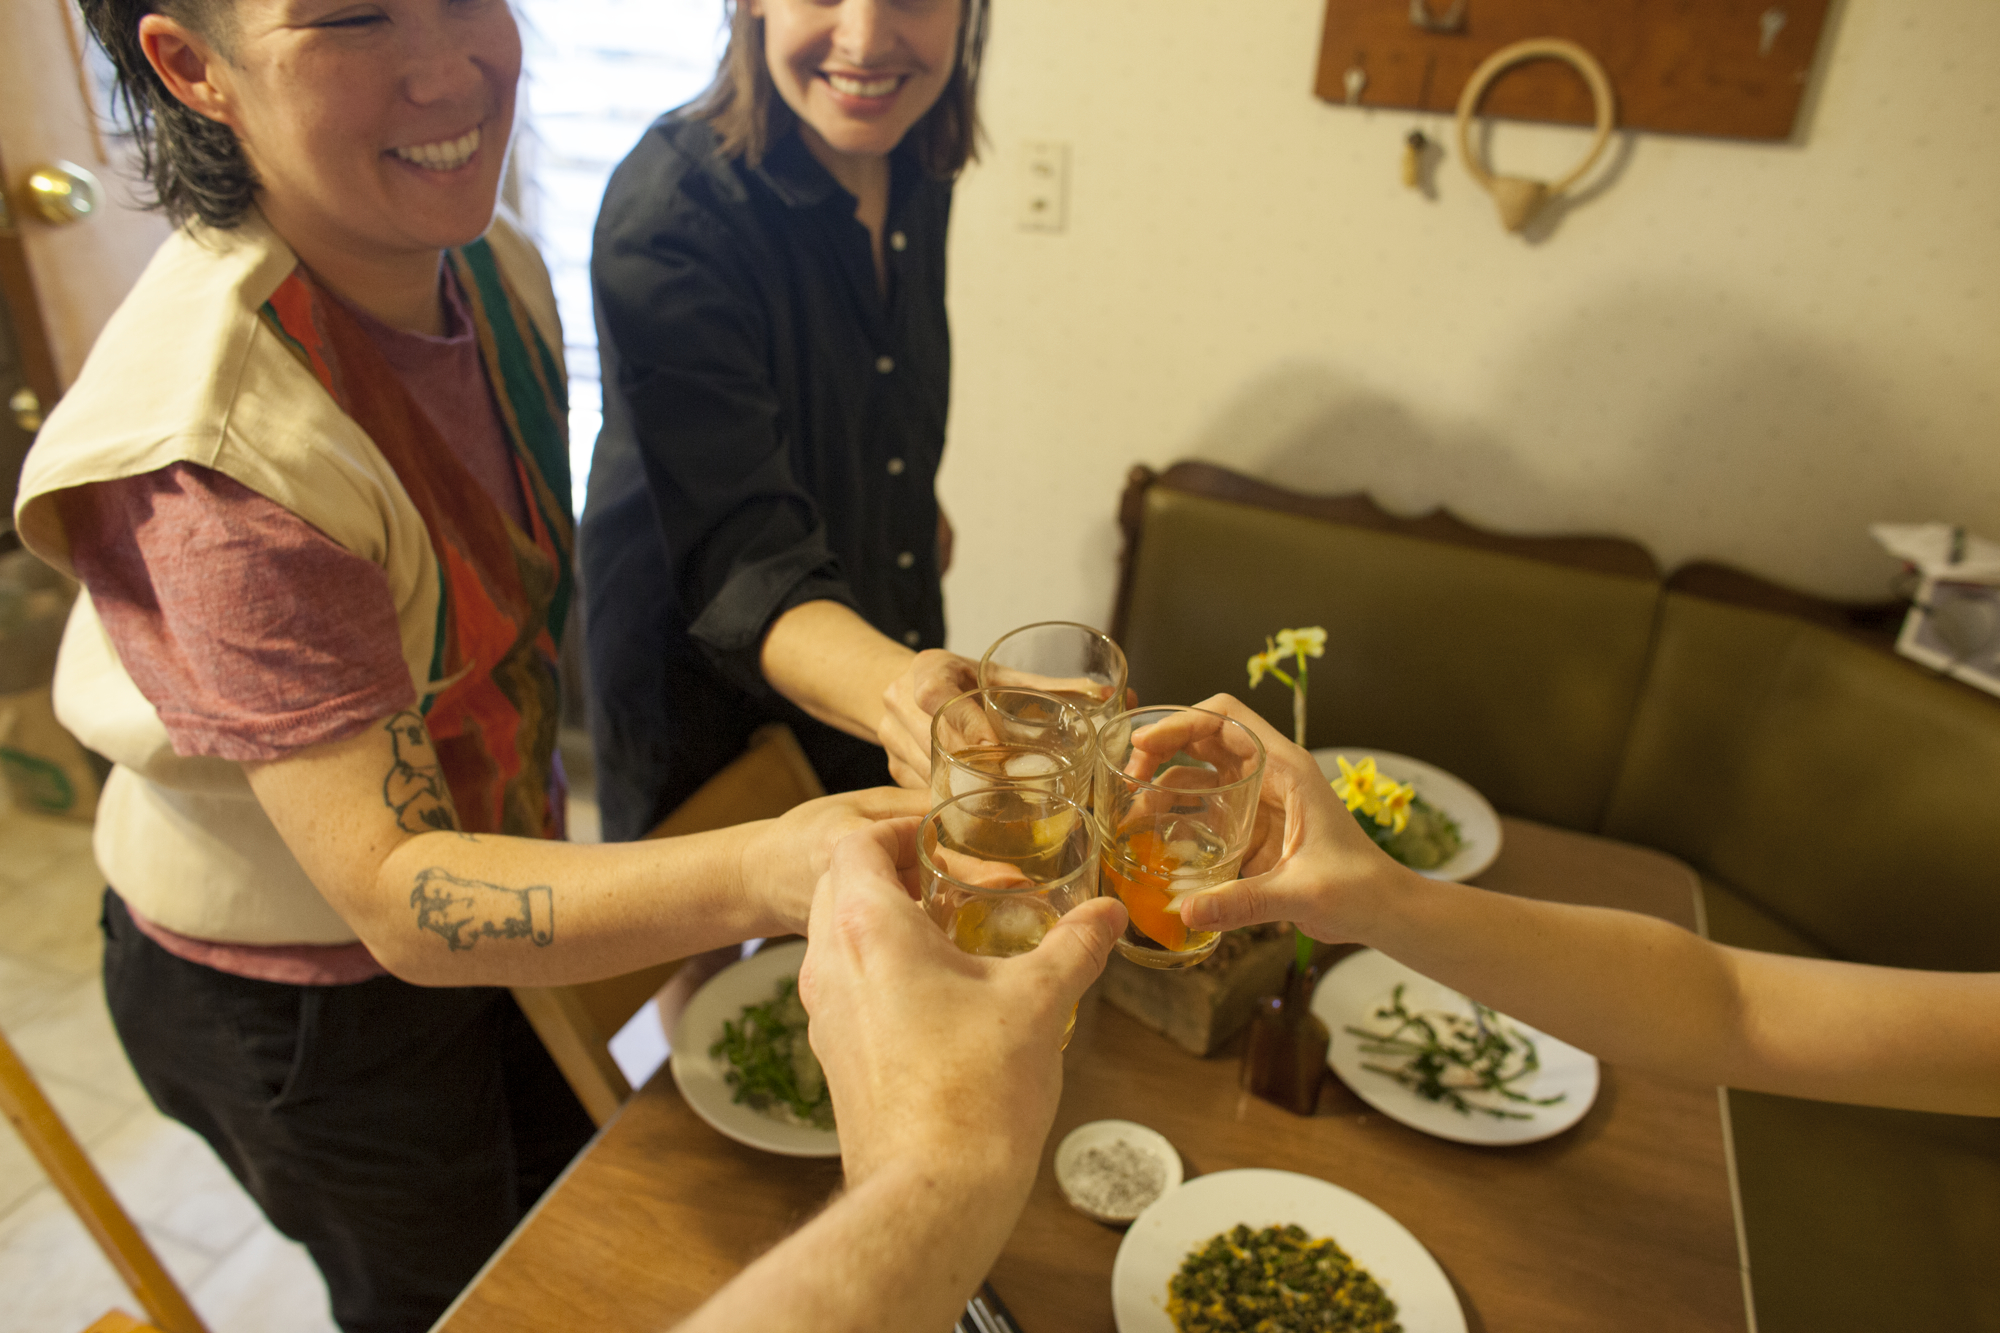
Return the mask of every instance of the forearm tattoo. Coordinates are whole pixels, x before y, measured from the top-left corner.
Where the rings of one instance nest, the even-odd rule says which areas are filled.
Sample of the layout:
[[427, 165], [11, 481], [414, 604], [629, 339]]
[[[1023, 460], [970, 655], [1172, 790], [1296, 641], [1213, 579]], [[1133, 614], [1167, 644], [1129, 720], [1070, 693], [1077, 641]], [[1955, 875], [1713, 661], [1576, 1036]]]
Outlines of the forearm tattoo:
[[517, 889], [459, 877], [434, 866], [418, 873], [410, 902], [417, 913], [417, 928], [440, 934], [453, 952], [472, 949], [481, 939], [501, 940], [528, 939], [538, 947], [546, 947], [553, 939], [553, 889], [545, 884]]
[[409, 834], [457, 830], [458, 824], [451, 797], [424, 722], [417, 712], [407, 709], [386, 720], [385, 729], [391, 733], [394, 759], [383, 785], [383, 798], [387, 807], [395, 812], [400, 829]]

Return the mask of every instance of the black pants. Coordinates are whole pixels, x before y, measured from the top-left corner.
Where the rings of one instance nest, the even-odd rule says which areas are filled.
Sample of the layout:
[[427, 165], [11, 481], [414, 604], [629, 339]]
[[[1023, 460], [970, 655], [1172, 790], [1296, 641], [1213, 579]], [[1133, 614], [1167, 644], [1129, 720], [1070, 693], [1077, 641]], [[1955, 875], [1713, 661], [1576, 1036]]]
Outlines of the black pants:
[[117, 1032], [147, 1091], [160, 1110], [203, 1136], [279, 1231], [306, 1245], [328, 1284], [334, 1317], [347, 1333], [418, 1333], [431, 1325], [592, 1133], [592, 1125], [507, 991], [489, 988], [422, 989], [387, 976], [348, 986], [293, 986], [240, 978], [176, 958], [138, 930], [117, 894], [107, 891], [104, 910], [106, 991]]

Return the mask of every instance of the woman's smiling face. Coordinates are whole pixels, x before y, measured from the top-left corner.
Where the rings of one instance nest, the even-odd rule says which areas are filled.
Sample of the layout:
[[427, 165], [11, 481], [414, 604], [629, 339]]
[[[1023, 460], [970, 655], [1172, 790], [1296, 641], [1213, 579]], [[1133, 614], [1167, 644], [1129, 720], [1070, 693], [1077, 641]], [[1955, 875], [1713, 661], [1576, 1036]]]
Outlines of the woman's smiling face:
[[750, 0], [751, 12], [763, 21], [766, 65], [778, 93], [804, 124], [838, 154], [885, 157], [937, 100], [952, 76], [958, 53], [962, 0]]
[[475, 240], [491, 222], [512, 124], [521, 57], [520, 33], [504, 0], [236, 0], [227, 53], [213, 77], [227, 101], [226, 115], [259, 179], [259, 202], [283, 235], [301, 231], [360, 259], [446, 248]]

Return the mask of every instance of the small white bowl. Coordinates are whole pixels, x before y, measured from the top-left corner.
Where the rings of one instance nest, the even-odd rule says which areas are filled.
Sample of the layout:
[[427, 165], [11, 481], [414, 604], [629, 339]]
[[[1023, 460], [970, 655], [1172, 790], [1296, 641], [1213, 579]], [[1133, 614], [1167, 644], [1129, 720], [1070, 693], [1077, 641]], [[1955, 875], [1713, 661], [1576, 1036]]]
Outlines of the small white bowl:
[[[1083, 1124], [1070, 1132], [1059, 1145], [1054, 1160], [1054, 1170], [1058, 1184], [1071, 1206], [1097, 1221], [1114, 1224], [1130, 1223], [1147, 1207], [1183, 1183], [1183, 1168], [1179, 1153], [1165, 1137], [1149, 1127], [1127, 1120], [1107, 1119]], [[1088, 1150], [1121, 1141], [1158, 1161], [1164, 1170], [1163, 1184], [1158, 1193], [1134, 1204], [1130, 1210], [1113, 1213], [1100, 1212], [1079, 1201], [1072, 1183], [1081, 1158]]]

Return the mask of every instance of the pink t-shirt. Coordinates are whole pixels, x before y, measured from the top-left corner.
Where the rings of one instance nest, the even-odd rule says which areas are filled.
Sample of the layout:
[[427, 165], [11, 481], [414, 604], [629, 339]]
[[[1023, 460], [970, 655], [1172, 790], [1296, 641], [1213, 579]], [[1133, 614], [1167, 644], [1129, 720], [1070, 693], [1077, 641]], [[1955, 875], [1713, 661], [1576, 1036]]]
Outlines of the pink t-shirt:
[[[417, 701], [401, 649], [395, 605], [382, 569], [340, 546], [294, 514], [221, 473], [185, 462], [138, 476], [99, 483], [59, 495], [74, 562], [127, 672], [159, 713], [177, 753], [263, 762], [347, 737]], [[525, 500], [464, 299], [448, 266], [440, 265], [446, 328], [441, 338], [397, 330], [350, 306], [453, 453], [518, 525], [526, 522]], [[245, 946], [189, 939], [133, 914], [136, 924], [172, 954], [237, 975], [292, 984], [343, 984], [385, 974], [364, 946]]]

